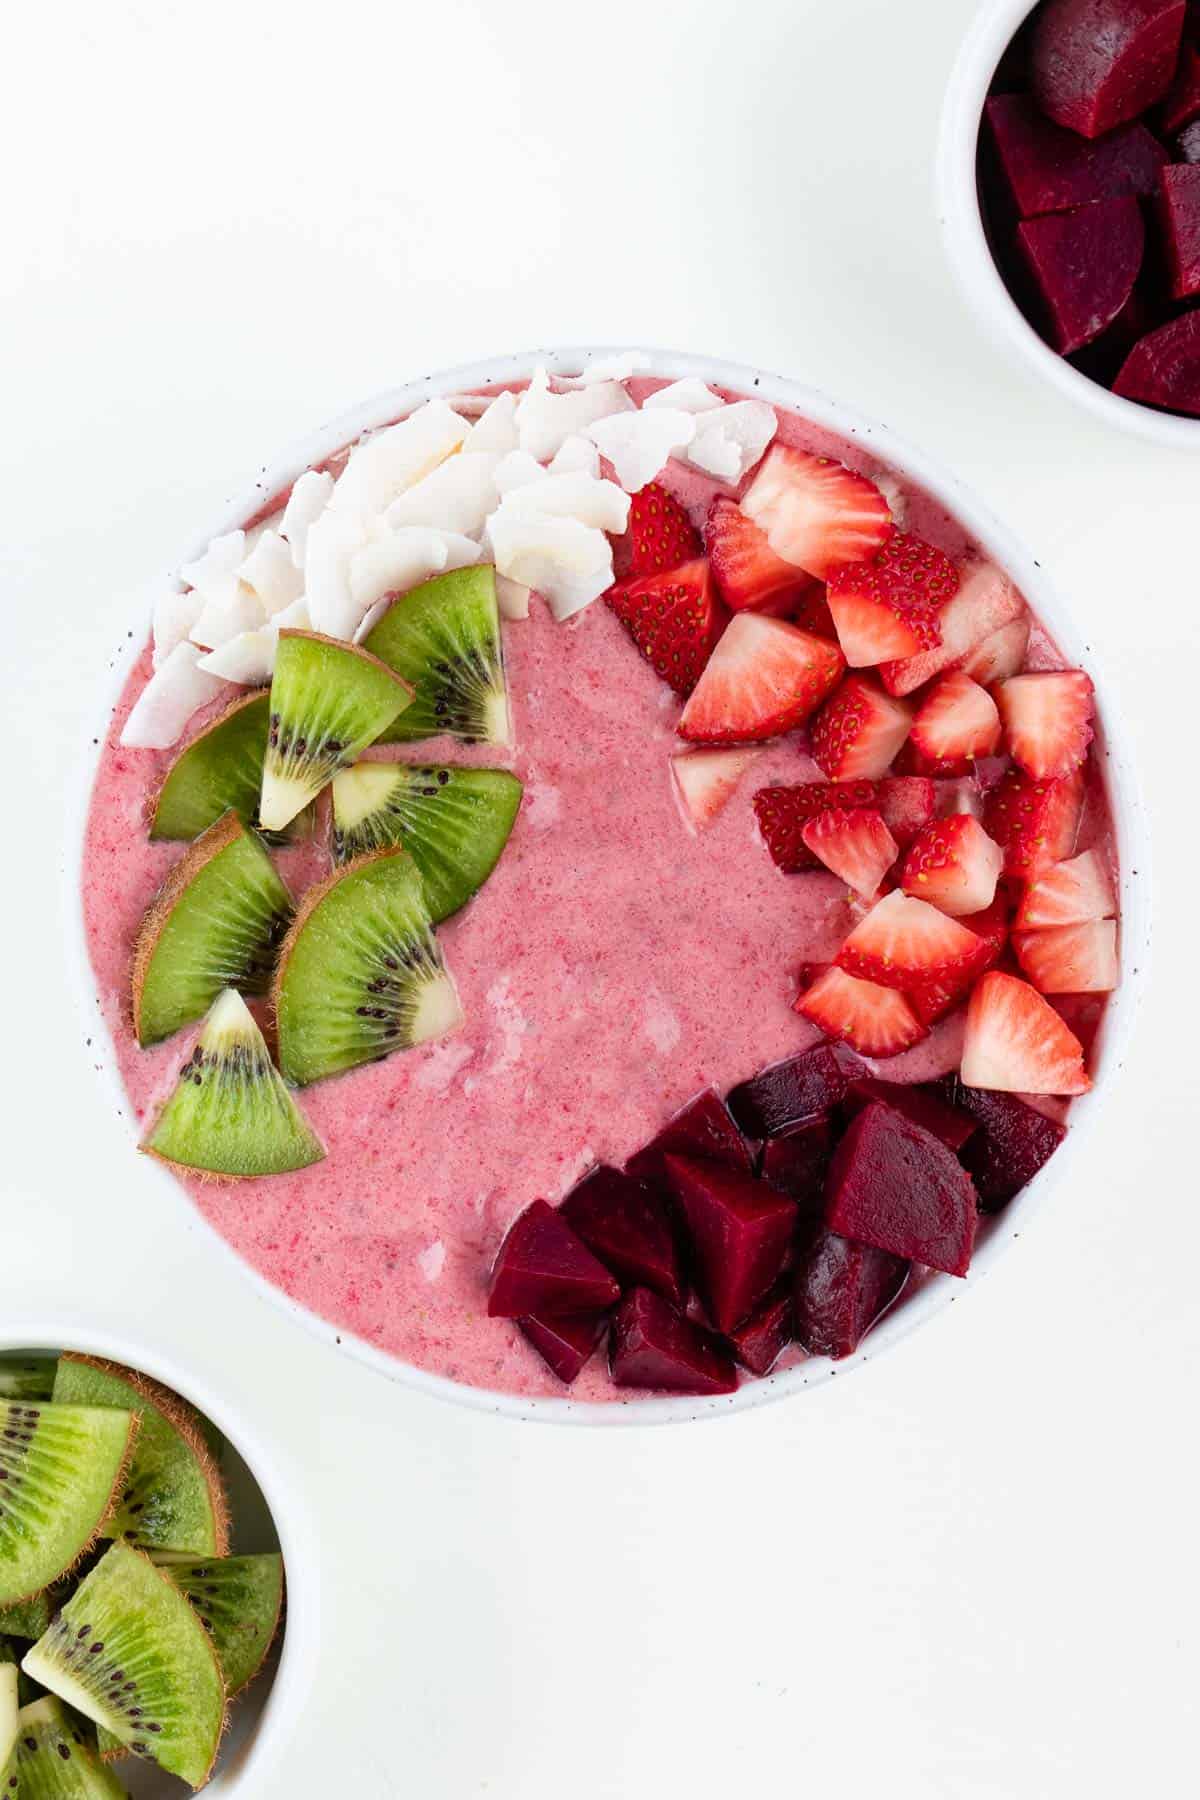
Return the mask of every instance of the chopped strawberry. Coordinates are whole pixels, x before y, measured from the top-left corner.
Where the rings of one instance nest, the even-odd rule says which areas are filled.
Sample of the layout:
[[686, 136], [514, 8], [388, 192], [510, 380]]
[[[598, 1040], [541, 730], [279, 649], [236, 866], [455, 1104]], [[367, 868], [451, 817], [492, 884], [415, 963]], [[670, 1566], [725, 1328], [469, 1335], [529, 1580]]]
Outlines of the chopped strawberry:
[[878, 804], [885, 823], [901, 849], [906, 849], [935, 815], [936, 795], [933, 781], [922, 777], [893, 776], [878, 783]]
[[885, 773], [905, 740], [911, 724], [911, 711], [904, 703], [888, 697], [872, 676], [851, 675], [821, 710], [812, 727], [812, 754], [817, 763], [832, 780], [876, 779]]
[[677, 693], [686, 696], [696, 686], [721, 636], [726, 615], [711, 581], [708, 564], [702, 557], [669, 572], [644, 576], [613, 587], [606, 596], [609, 605], [625, 625], [639, 649], [659, 674]]
[[679, 753], [671, 758], [671, 765], [681, 802], [690, 820], [700, 828], [707, 826], [719, 813], [732, 795], [749, 765], [760, 753], [755, 747], [725, 750], [701, 749]]
[[963, 568], [958, 594], [940, 611], [938, 622], [942, 640], [940, 647], [881, 667], [880, 675], [889, 693], [905, 696], [944, 671], [960, 666], [977, 646], [1005, 626], [1024, 616], [1026, 606], [1007, 576], [995, 565], [983, 560]]
[[1043, 929], [1013, 932], [1013, 946], [1022, 970], [1043, 994], [1109, 992], [1118, 985], [1117, 923], [1112, 919]]
[[785, 561], [773, 551], [764, 532], [729, 498], [717, 497], [711, 506], [705, 526], [705, 541], [714, 577], [725, 603], [735, 612], [751, 608], [775, 614], [791, 611], [803, 591], [813, 586], [811, 578], [793, 564]]
[[969, 1087], [1021, 1093], [1071, 1095], [1086, 1092], [1091, 1084], [1084, 1069], [1082, 1046], [1052, 1006], [1029, 983], [995, 969], [984, 975], [974, 988], [968, 1008], [961, 1079]]
[[931, 775], [948, 776], [968, 773], [975, 758], [993, 755], [1000, 741], [1001, 727], [997, 705], [987, 690], [963, 672], [951, 672], [936, 680], [922, 699], [913, 722], [910, 745], [922, 757], [924, 770]]
[[1031, 881], [1073, 854], [1085, 790], [1081, 771], [1063, 779], [1036, 781], [1016, 767], [1010, 769], [986, 798], [983, 821], [987, 834], [1003, 847], [1006, 875]]
[[675, 569], [700, 557], [703, 551], [700, 535], [693, 526], [685, 510], [672, 495], [656, 483], [650, 483], [631, 496], [627, 534], [629, 549], [629, 574], [635, 578]]
[[884, 876], [896, 860], [899, 848], [877, 810], [828, 811], [809, 821], [801, 833], [805, 845], [822, 864], [865, 899], [874, 899]]
[[992, 904], [1003, 865], [1003, 853], [970, 813], [960, 813], [932, 822], [909, 849], [900, 878], [903, 891], [929, 902], [951, 917], [961, 918], [984, 910]]
[[1115, 916], [1116, 902], [1109, 874], [1100, 855], [1093, 849], [1056, 865], [1027, 886], [1019, 905], [1015, 922], [1020, 929], [1034, 929], [1086, 923]]
[[740, 508], [764, 531], [775, 554], [822, 580], [838, 565], [857, 561], [873, 554], [894, 529], [887, 502], [874, 483], [833, 460], [777, 444], [769, 450], [742, 499]]
[[851, 932], [839, 950], [836, 963], [847, 972], [881, 985], [903, 989], [930, 979], [940, 978], [974, 964], [980, 953], [980, 940], [973, 932], [932, 905], [897, 890], [882, 898]]
[[985, 687], [996, 681], [1018, 674], [1024, 666], [1030, 634], [1030, 626], [1027, 616], [1014, 620], [982, 640], [968, 655], [961, 665], [961, 671]]
[[845, 667], [837, 646], [782, 621], [745, 611], [735, 615], [726, 628], [688, 702], [676, 729], [688, 741], [717, 744], [759, 741], [788, 732], [805, 721], [835, 687]]
[[837, 634], [826, 598], [826, 590], [820, 583], [814, 583], [796, 596], [796, 606], [791, 615], [793, 622], [803, 629], [837, 642]]
[[1035, 672], [1014, 677], [997, 684], [996, 696], [1007, 746], [1015, 762], [1036, 780], [1067, 777], [1084, 762], [1092, 738], [1093, 688], [1090, 678], [1080, 670]]
[[960, 922], [975, 934], [980, 943], [979, 953], [972, 962], [949, 974], [918, 983], [906, 989], [906, 996], [915, 1013], [925, 1025], [931, 1026], [952, 1011], [965, 997], [978, 978], [998, 961], [1006, 945], [1008, 934], [1008, 911], [1003, 898], [998, 897], [986, 911], [963, 918]]
[[819, 860], [808, 848], [803, 839], [804, 828], [813, 819], [828, 811], [850, 811], [875, 808], [877, 804], [877, 788], [869, 780], [842, 783], [811, 782], [762, 788], [754, 795], [753, 804], [760, 832], [773, 860], [779, 868], [789, 873], [810, 870], [821, 866]]
[[815, 1024], [828, 1036], [848, 1043], [863, 1056], [888, 1057], [908, 1049], [928, 1034], [900, 992], [849, 975], [839, 968], [831, 967], [795, 1002], [795, 1010]]
[[868, 667], [938, 648], [941, 638], [937, 614], [958, 590], [959, 578], [955, 565], [944, 553], [913, 534], [894, 531], [870, 560], [843, 565], [829, 573], [828, 604], [849, 667]]

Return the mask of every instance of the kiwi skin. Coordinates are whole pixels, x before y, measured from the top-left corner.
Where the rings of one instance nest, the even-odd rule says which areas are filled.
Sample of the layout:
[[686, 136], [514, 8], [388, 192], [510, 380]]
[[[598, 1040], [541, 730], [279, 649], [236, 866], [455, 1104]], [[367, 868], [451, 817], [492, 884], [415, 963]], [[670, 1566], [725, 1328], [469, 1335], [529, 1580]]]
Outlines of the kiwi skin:
[[[123, 1460], [116, 1471], [108, 1501], [103, 1509], [91, 1534], [68, 1565], [53, 1578], [51, 1585], [56, 1587], [69, 1579], [85, 1562], [103, 1539], [105, 1528], [112, 1516], [126, 1485], [141, 1424], [140, 1416], [131, 1412]], [[43, 1585], [26, 1594], [5, 1601], [5, 1607], [14, 1609], [23, 1608], [40, 1599], [47, 1590]], [[5, 1403], [0, 1403], [0, 1416], [5, 1412]]]

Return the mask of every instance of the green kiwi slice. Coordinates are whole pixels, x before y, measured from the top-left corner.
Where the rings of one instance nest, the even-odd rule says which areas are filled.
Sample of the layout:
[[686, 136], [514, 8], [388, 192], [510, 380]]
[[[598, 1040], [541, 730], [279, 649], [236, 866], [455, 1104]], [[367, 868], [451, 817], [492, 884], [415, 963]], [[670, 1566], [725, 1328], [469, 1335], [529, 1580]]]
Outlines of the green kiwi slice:
[[380, 741], [410, 741], [446, 734], [469, 742], [508, 743], [511, 731], [508, 698], [504, 676], [494, 571], [490, 565], [475, 565], [438, 576], [399, 598], [367, 636], [364, 647], [395, 669], [416, 689], [412, 705], [383, 733]]
[[123, 1410], [138, 1415], [139, 1429], [133, 1455], [114, 1511], [103, 1527], [103, 1537], [124, 1537], [146, 1549], [223, 1556], [229, 1547], [229, 1512], [223, 1485], [203, 1439], [198, 1415], [177, 1395], [146, 1376], [98, 1359], [65, 1352], [59, 1363], [55, 1387], [56, 1403]]
[[8, 1800], [128, 1800], [127, 1790], [110, 1770], [105, 1769], [93, 1750], [91, 1738], [82, 1721], [53, 1696], [42, 1697], [21, 1710], [15, 1721], [15, 1746], [4, 1773], [2, 1790]]
[[212, 1639], [225, 1679], [230, 1700], [252, 1681], [268, 1655], [280, 1622], [284, 1595], [283, 1559], [277, 1552], [202, 1561], [181, 1561], [174, 1558], [156, 1559], [170, 1579], [190, 1599]]
[[6, 1642], [0, 1641], [0, 1771], [4, 1771], [16, 1739], [19, 1704], [19, 1673], [17, 1659], [11, 1647]]
[[207, 1781], [215, 1760], [226, 1716], [225, 1686], [211, 1638], [187, 1599], [144, 1553], [126, 1543], [115, 1544], [80, 1585], [41, 1640], [27, 1653], [22, 1667], [35, 1680], [111, 1734], [136, 1755], [148, 1757], [197, 1788]]
[[481, 768], [414, 767], [400, 764], [362, 763], [335, 776], [333, 784], [334, 853], [340, 863], [377, 849], [403, 843], [419, 869], [433, 922], [438, 923], [462, 907], [490, 876], [506, 844], [521, 804], [522, 783], [507, 771]]
[[0, 1606], [13, 1606], [34, 1597], [74, 1566], [96, 1540], [119, 1493], [137, 1431], [137, 1420], [130, 1410], [89, 1408], [55, 1403], [0, 1402]]
[[252, 993], [266, 990], [276, 947], [292, 914], [292, 900], [258, 837], [247, 831], [232, 809], [204, 832], [176, 864], [144, 918], [135, 949], [132, 976], [133, 1017], [139, 1044], [145, 1047], [164, 1039], [204, 1014], [224, 988], [233, 986]]
[[0, 1634], [28, 1640], [33, 1640], [42, 1635], [48, 1626], [53, 1607], [49, 1592], [42, 1592], [16, 1605], [0, 1607]]
[[140, 1148], [170, 1165], [229, 1178], [253, 1178], [300, 1169], [323, 1159], [325, 1152], [273, 1065], [261, 1032], [241, 997], [230, 988], [217, 999], [204, 1024], [190, 1059], [182, 1066], [177, 1084]]
[[0, 1359], [0, 1399], [25, 1400], [47, 1400], [51, 1398], [54, 1382], [56, 1359], [50, 1357], [28, 1356], [7, 1356]]
[[429, 911], [416, 862], [403, 850], [394, 848], [358, 859], [309, 892], [281, 948], [273, 993], [278, 1029], [280, 1065], [285, 1078], [294, 1085], [306, 1085], [449, 1032], [462, 1020], [458, 997], [431, 928]]
[[194, 839], [232, 808], [247, 826], [256, 823], [269, 725], [270, 705], [268, 692], [262, 689], [236, 699], [173, 760], [158, 792], [150, 829], [151, 839]]
[[385, 731], [413, 699], [410, 683], [367, 650], [313, 632], [281, 631], [269, 699], [268, 735], [262, 774], [260, 818], [265, 829], [280, 831], [320, 792], [340, 767], [350, 763]]

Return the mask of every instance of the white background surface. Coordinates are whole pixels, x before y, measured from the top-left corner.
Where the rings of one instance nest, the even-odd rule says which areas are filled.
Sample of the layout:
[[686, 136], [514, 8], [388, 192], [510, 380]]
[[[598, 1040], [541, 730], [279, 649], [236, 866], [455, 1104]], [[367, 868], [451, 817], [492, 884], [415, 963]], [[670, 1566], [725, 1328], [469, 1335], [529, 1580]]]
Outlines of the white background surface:
[[[312, 1704], [276, 1766], [245, 1785], [261, 1798], [600, 1800], [668, 1794], [887, 1792], [901, 1800], [1185, 1794], [1194, 1779], [1197, 1673], [1196, 1456], [1197, 1319], [1195, 829], [1196, 502], [1199, 460], [1107, 432], [987, 345], [948, 281], [931, 195], [938, 108], [970, 0], [759, 0], [743, 7], [613, 0], [597, 12], [526, 1], [441, 0], [431, 6], [67, 3], [9, 21], [0, 143], [5, 189], [0, 315], [4, 741], [8, 807], [3, 1058], [6, 1133], [0, 1304], [65, 1314], [139, 1335], [230, 1393], [301, 1481], [322, 1542], [322, 1656]], [[776, 368], [861, 404], [954, 467], [1028, 540], [1074, 603], [1138, 749], [1156, 832], [1157, 971], [1130, 1067], [1063, 1192], [989, 1281], [881, 1362], [788, 1404], [693, 1428], [583, 1433], [508, 1423], [417, 1397], [326, 1351], [218, 1260], [137, 1160], [82, 1047], [63, 884], [74, 878], [64, 821], [110, 648], [132, 626], [128, 598], [271, 453], [359, 396], [441, 365], [539, 341], [659, 342]]]

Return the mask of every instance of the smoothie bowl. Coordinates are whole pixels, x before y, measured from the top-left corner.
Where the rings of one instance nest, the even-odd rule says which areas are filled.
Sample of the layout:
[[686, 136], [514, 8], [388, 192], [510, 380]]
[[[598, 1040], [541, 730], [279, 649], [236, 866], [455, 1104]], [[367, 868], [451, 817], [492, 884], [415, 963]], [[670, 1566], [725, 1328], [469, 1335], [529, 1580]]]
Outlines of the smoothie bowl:
[[393, 1377], [495, 1410], [593, 1423], [692, 1417], [794, 1391], [888, 1343], [985, 1268], [1054, 1176], [1120, 1060], [1144, 946], [1145, 863], [1132, 777], [1072, 635], [1036, 566], [970, 498], [879, 428], [795, 383], [695, 358], [559, 351], [460, 369], [381, 397], [268, 470], [157, 598], [150, 640], [131, 649], [103, 740], [83, 834], [82, 911], [95, 988], [144, 1148], [274, 1297]]

